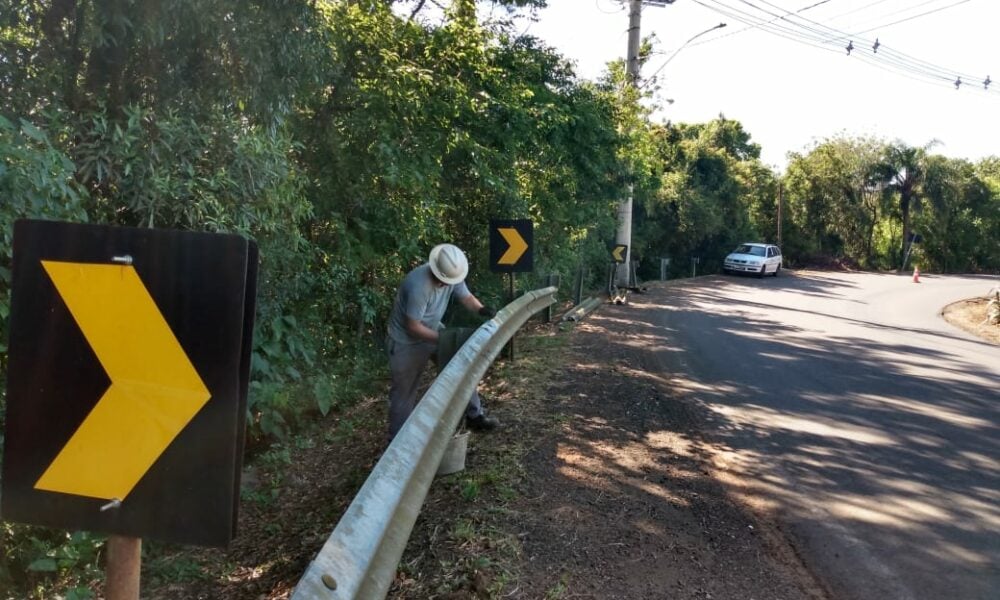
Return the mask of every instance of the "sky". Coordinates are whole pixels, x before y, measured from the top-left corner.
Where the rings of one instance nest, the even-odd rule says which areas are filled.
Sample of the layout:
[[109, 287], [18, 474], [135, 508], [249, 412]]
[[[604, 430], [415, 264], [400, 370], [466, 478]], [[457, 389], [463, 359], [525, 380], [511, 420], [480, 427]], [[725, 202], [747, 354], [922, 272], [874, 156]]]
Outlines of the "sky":
[[[640, 34], [654, 37], [654, 54], [639, 74], [644, 80], [659, 69], [655, 121], [704, 122], [719, 116], [739, 120], [762, 149], [762, 161], [783, 172], [789, 152], [807, 152], [816, 143], [835, 135], [872, 136], [920, 147], [937, 139], [933, 152], [974, 161], [1000, 152], [1000, 2], [989, 0], [679, 0], [665, 7], [644, 6]], [[548, 7], [538, 12], [536, 22], [523, 15], [516, 20], [525, 33], [541, 39], [575, 64], [579, 77], [596, 80], [610, 61], [623, 58], [627, 52], [628, 4], [611, 0], [548, 0]], [[807, 35], [809, 44], [791, 40], [744, 23], [773, 20], [767, 27], [784, 27], [783, 35]], [[982, 85], [988, 74], [999, 81], [986, 92]], [[966, 74], [958, 90], [952, 82], [961, 74]], [[725, 28], [701, 33], [724, 22]], [[871, 50], [876, 37], [880, 45], [876, 53]], [[846, 49], [850, 41], [854, 48], [849, 56]]]

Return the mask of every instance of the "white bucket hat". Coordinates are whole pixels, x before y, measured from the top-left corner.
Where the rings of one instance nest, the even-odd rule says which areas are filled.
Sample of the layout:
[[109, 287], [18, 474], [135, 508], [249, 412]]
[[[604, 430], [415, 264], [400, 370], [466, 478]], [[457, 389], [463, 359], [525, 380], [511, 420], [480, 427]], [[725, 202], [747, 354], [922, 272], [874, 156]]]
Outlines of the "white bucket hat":
[[439, 244], [432, 249], [429, 256], [429, 265], [435, 277], [447, 285], [454, 285], [460, 283], [465, 279], [468, 273], [468, 261], [463, 251], [453, 244]]

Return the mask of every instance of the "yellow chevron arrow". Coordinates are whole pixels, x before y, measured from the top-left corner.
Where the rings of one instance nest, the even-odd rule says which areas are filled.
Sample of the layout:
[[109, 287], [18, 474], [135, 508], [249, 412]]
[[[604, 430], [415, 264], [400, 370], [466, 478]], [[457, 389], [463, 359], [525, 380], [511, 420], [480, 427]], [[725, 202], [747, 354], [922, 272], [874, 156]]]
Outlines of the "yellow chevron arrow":
[[111, 385], [34, 486], [38, 489], [104, 499], [124, 499], [172, 441], [212, 396], [196, 371], [133, 267], [125, 266], [42, 261], [43, 266], [111, 381]]
[[625, 256], [624, 254], [629, 246], [623, 245], [619, 245], [614, 248], [612, 253], [613, 257], [616, 261], [621, 263], [625, 261]]
[[515, 228], [498, 228], [499, 232], [508, 244], [509, 248], [505, 252], [498, 261], [498, 265], [515, 265], [528, 248], [528, 245]]

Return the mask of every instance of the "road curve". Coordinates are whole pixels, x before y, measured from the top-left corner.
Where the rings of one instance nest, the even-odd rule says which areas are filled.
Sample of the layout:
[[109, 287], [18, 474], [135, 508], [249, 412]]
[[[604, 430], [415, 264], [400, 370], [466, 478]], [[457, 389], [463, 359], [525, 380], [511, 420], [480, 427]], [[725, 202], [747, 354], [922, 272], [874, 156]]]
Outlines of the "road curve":
[[956, 329], [942, 319], [939, 312], [947, 303], [988, 293], [997, 278], [923, 276], [919, 285], [906, 276], [886, 274], [783, 272], [779, 278], [705, 277], [657, 286], [648, 294], [632, 296], [636, 311], [670, 346], [651, 349], [654, 367], [678, 375], [695, 399], [709, 408], [716, 439], [728, 449], [728, 467], [738, 471], [748, 486], [741, 492], [773, 513], [814, 572], [826, 583], [835, 598], [846, 600], [997, 600], [1000, 589], [1000, 348]]

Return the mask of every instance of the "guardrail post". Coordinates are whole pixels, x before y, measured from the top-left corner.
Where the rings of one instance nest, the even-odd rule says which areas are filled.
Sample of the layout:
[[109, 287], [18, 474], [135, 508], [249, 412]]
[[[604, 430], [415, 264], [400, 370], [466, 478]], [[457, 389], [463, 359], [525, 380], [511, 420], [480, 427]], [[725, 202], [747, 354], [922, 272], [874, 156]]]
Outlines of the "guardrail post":
[[575, 283], [574, 306], [578, 306], [582, 301], [583, 291], [585, 276], [585, 271], [582, 263], [578, 266], [577, 275]]
[[661, 257], [660, 262], [660, 280], [665, 282], [668, 278], [668, 273], [670, 262], [670, 258]]
[[[549, 273], [545, 279], [545, 287], [554, 287], [558, 288], [560, 281], [560, 275], [557, 273]], [[551, 303], [544, 311], [543, 316], [543, 323], [551, 323], [553, 306]]]

